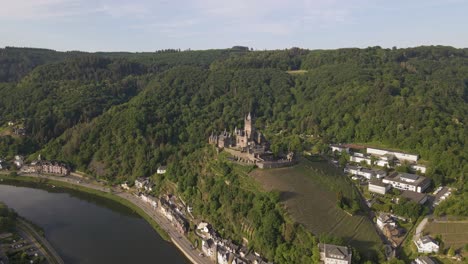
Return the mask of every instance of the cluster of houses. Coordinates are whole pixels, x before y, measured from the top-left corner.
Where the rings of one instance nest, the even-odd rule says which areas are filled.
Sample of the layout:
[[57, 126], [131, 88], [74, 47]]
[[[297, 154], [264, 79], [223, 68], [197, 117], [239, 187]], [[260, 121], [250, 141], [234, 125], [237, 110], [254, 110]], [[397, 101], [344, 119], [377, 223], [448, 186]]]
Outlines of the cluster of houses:
[[345, 144], [332, 144], [330, 147], [333, 153], [335, 151], [340, 153], [345, 152], [350, 154], [350, 162], [365, 164], [371, 166], [375, 165], [377, 166], [391, 168], [398, 166], [401, 166], [404, 162], [409, 163], [411, 169], [415, 172], [426, 173], [426, 165], [418, 164], [419, 156], [415, 154], [410, 154], [401, 152], [382, 149], [367, 147], [366, 150], [366, 154], [358, 152], [351, 152], [352, 146]]
[[201, 222], [197, 225], [196, 234], [202, 238], [202, 250], [205, 255], [217, 263], [222, 264], [246, 264], [248, 263], [259, 264], [268, 263], [257, 253], [253, 252], [249, 252], [249, 249], [244, 246], [240, 246], [236, 244], [232, 241], [227, 239], [223, 239], [209, 223], [205, 222]]
[[16, 155], [14, 159], [14, 163], [17, 168], [21, 170], [19, 172], [26, 173], [49, 174], [65, 176], [70, 174], [71, 169], [67, 164], [57, 161], [53, 161], [41, 160], [40, 155], [38, 160], [33, 161], [29, 164], [25, 164], [24, 157], [20, 156], [21, 155]]
[[189, 229], [189, 223], [188, 221], [175, 201], [175, 197], [171, 195], [166, 195], [159, 198], [160, 206], [159, 208], [161, 213], [168, 219], [177, 230], [179, 233], [183, 234], [187, 233]]
[[399, 226], [395, 218], [395, 217], [390, 214], [381, 212], [383, 213], [380, 213], [376, 220], [377, 226], [389, 241], [392, 245], [393, 247], [397, 247], [401, 243], [403, 239], [402, 235], [404, 234], [405, 230]]

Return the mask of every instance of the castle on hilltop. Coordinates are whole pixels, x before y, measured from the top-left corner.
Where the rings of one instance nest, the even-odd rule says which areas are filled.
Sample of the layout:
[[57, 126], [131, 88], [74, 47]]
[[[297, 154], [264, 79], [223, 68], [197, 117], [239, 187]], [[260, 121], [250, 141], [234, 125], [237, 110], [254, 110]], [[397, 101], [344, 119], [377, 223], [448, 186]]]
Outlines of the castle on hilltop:
[[209, 143], [217, 147], [218, 149], [227, 151], [233, 156], [236, 161], [244, 163], [251, 163], [256, 165], [260, 168], [269, 168], [287, 166], [293, 162], [293, 153], [289, 153], [286, 157], [286, 159], [276, 159], [270, 149], [270, 143], [265, 138], [263, 134], [255, 129], [254, 122], [255, 121], [250, 112], [249, 114], [244, 117], [244, 129], [239, 129], [236, 127], [232, 133], [227, 131], [226, 129], [219, 135], [212, 133], [208, 138]]

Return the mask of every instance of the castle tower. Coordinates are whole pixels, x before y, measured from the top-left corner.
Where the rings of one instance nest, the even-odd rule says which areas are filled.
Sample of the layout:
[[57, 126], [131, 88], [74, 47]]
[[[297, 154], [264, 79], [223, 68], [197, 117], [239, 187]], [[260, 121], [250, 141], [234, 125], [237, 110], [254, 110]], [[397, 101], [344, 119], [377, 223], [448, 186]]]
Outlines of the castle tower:
[[252, 136], [254, 131], [253, 122], [253, 121], [250, 111], [249, 113], [246, 117], [244, 121], [244, 128], [246, 135], [247, 139], [251, 139]]

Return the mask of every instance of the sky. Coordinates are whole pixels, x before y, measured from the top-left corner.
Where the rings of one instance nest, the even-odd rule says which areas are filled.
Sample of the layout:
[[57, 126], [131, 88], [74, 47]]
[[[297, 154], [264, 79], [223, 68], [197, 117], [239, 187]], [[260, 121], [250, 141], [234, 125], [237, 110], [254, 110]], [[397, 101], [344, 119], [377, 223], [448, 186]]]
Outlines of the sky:
[[171, 48], [180, 49], [206, 49], [227, 48], [237, 45], [246, 46], [259, 50], [298, 47], [312, 49], [333, 49], [338, 48], [379, 46], [387, 48], [395, 47], [411, 47], [423, 45], [447, 45], [461, 48], [468, 47], [468, 0], [266, 0], [125, 0], [0, 0], [0, 47], [8, 46], [45, 48], [63, 51], [70, 50], [93, 51], [152, 51]]

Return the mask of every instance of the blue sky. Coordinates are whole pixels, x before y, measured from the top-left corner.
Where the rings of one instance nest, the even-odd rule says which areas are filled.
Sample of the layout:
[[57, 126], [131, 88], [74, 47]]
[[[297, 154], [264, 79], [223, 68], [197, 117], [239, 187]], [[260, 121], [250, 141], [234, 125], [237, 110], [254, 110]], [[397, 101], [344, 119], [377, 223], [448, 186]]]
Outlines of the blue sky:
[[0, 46], [40, 47], [61, 50], [106, 51], [151, 51], [168, 48], [195, 49], [225, 48], [237, 45], [249, 46], [258, 49], [281, 49], [295, 46], [312, 49], [329, 49], [347, 47], [365, 47], [378, 45], [384, 47], [404, 47], [424, 45], [448, 45], [458, 47], [468, 47], [468, 1], [458, 0], [342, 0], [235, 0], [231, 1], [217, 0], [137, 0], [130, 1], [116, 0], [0, 0]]

